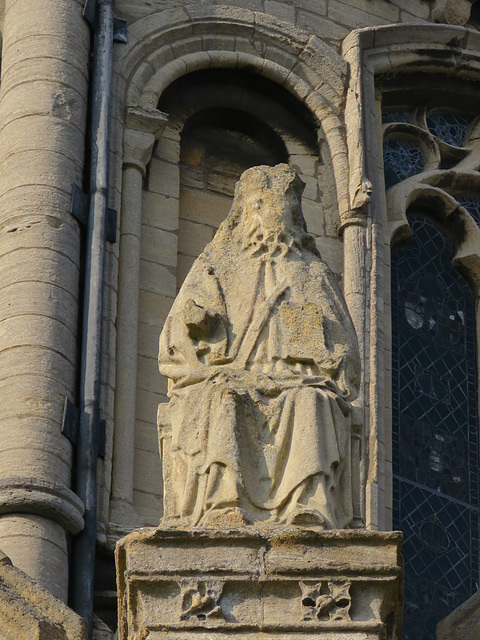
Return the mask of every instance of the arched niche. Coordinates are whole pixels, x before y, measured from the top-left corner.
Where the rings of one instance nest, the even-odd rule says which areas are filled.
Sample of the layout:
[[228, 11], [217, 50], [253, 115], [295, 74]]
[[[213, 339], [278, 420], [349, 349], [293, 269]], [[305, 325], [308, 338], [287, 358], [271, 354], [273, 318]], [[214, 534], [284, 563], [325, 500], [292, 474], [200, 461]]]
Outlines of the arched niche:
[[[114, 179], [121, 195], [118, 298], [112, 293], [111, 307], [117, 309], [115, 344], [110, 377], [106, 384], [115, 388], [115, 409], [109, 523], [113, 538], [144, 522], [155, 523], [159, 515], [161, 500], [160, 474], [154, 421], [159, 395], [167, 391], [163, 382], [158, 388], [158, 372], [153, 352], [163, 321], [176, 292], [180, 179], [180, 144], [185, 118], [160, 112], [159, 103], [175, 81], [194, 73], [209, 69], [247, 72], [279, 86], [313, 114], [318, 136], [315, 162], [331, 167], [333, 177], [324, 188], [315, 176], [318, 166], [286, 144], [290, 160], [301, 168], [306, 183], [306, 214], [310, 200], [311, 218], [318, 217], [318, 196], [321, 191], [331, 194], [321, 203], [331, 214], [333, 236], [325, 239], [321, 249], [326, 259], [335, 260], [334, 270], [341, 273], [343, 258], [337, 248], [335, 219], [348, 217], [350, 210], [345, 132], [342, 114], [347, 80], [347, 65], [338, 53], [314, 35], [271, 16], [230, 5], [205, 6], [194, 3], [185, 7], [162, 9], [129, 25], [129, 41], [120, 54], [115, 81], [116, 100], [119, 107], [113, 120]], [[147, 417], [148, 429], [136, 429], [135, 424]], [[157, 482], [155, 491], [144, 491], [145, 485]], [[123, 174], [120, 180], [120, 160], [123, 164]], [[123, 140], [123, 149], [118, 146], [117, 140]], [[135, 331], [143, 323], [145, 331]], [[257, 114], [251, 114], [252, 118], [263, 119]]]
[[[306, 185], [303, 200], [304, 211], [310, 231], [316, 236], [320, 250], [340, 280], [343, 266], [342, 242], [338, 235], [339, 216], [336, 201], [335, 181], [327, 146], [319, 140], [316, 120], [309, 109], [283, 88], [255, 73], [234, 69], [207, 69], [182, 76], [163, 92], [157, 108], [168, 116], [168, 122], [161, 138], [155, 143], [143, 184], [138, 320], [137, 383], [135, 431], [136, 467], [154, 466], [153, 451], [144, 451], [139, 444], [155, 439], [156, 431], [154, 405], [166, 401], [166, 381], [160, 381], [156, 369], [158, 339], [164, 320], [189, 268], [213, 236], [230, 209], [235, 183], [246, 168], [259, 164], [289, 163], [297, 169]], [[154, 508], [144, 509], [141, 504], [148, 499], [157, 506], [157, 518], [160, 512], [161, 492], [152, 492], [153, 480], [134, 472], [133, 505], [145, 517], [153, 517]]]
[[128, 28], [133, 40], [125, 49], [121, 61], [124, 72], [117, 85], [119, 98], [124, 104], [135, 105], [147, 110], [156, 109], [163, 93], [175, 80], [195, 71], [212, 68], [243, 69], [268, 79], [284, 88], [310, 109], [323, 133], [331, 158], [337, 190], [336, 198], [341, 217], [348, 217], [350, 211], [348, 189], [345, 135], [342, 115], [347, 81], [347, 65], [338, 53], [314, 35], [266, 14], [228, 5], [211, 7], [194, 4], [182, 8], [164, 10], [139, 20]]
[[[115, 426], [110, 521], [119, 522], [119, 530], [128, 530], [142, 522], [155, 523], [161, 511], [160, 469], [156, 447], [155, 408], [165, 397], [165, 382], [158, 383], [156, 356], [158, 335], [179, 284], [190, 263], [213, 234], [217, 223], [228, 211], [230, 194], [217, 190], [220, 181], [231, 190], [232, 174], [217, 181], [216, 206], [223, 199], [223, 209], [210, 229], [194, 227], [201, 234], [191, 233], [193, 222], [185, 208], [188, 172], [195, 173], [196, 167], [183, 161], [189, 157], [181, 142], [209, 127], [212, 141], [212, 114], [217, 116], [217, 136], [219, 112], [241, 112], [240, 134], [257, 136], [257, 159], [263, 162], [275, 146], [271, 161], [285, 158], [300, 171], [305, 182], [304, 210], [311, 229], [318, 236], [321, 252], [337, 274], [342, 273], [343, 255], [338, 233], [339, 217], [348, 217], [350, 209], [342, 112], [347, 74], [346, 64], [337, 53], [314, 36], [269, 16], [229, 6], [195, 7], [165, 10], [138, 21], [129, 28], [130, 39], [121, 59], [123, 73], [116, 82], [118, 101], [128, 106], [126, 130], [120, 113], [115, 125], [124, 135], [121, 226], [125, 225], [125, 234], [121, 233], [119, 268], [119, 317], [129, 316], [129, 323], [117, 320], [117, 369]], [[205, 104], [198, 93], [189, 111], [170, 109], [166, 100], [176, 85], [206, 71], [236, 76], [249, 75], [255, 93], [261, 85], [264, 102], [263, 113], [258, 99], [251, 100], [257, 110], [252, 112], [250, 101], [240, 103], [230, 94], [230, 104]], [[309, 113], [308, 119], [313, 125], [307, 145], [299, 135], [278, 130], [277, 120], [265, 111], [268, 90], [283, 92], [280, 103], [296, 103], [295, 111]], [[132, 269], [123, 267], [122, 238], [143, 238], [137, 245], [137, 275], [132, 278]], [[137, 166], [144, 188], [139, 191], [139, 179], [125, 181], [125, 166]], [[138, 283], [138, 300], [121, 292], [133, 288], [135, 278]], [[156, 120], [167, 119], [161, 134], [154, 132]], [[132, 154], [132, 139], [140, 143]], [[196, 246], [183, 242], [194, 237]], [[218, 207], [206, 207], [209, 214]], [[178, 256], [184, 265], [178, 270]]]
[[[313, 113], [283, 88], [256, 74], [241, 70], [210, 69], [189, 74], [174, 82], [160, 98], [159, 108], [170, 115], [171, 124], [179, 133], [180, 145], [175, 152], [179, 157], [179, 259], [182, 264], [177, 273], [177, 286], [181, 284], [185, 273], [226, 215], [230, 207], [235, 183], [246, 168], [258, 164], [289, 163], [298, 170], [306, 184], [303, 201], [304, 212], [309, 230], [317, 236], [320, 248], [336, 273], [341, 276], [343, 259], [341, 244], [337, 237], [339, 220], [335, 194], [335, 184], [327, 145], [318, 140], [317, 127]], [[150, 169], [152, 175], [158, 175], [166, 140], [161, 138], [154, 149]], [[201, 227], [203, 221], [207, 222], [208, 230]], [[148, 173], [145, 187], [149, 189], [149, 177]], [[183, 242], [189, 235], [188, 248]], [[169, 142], [170, 153], [174, 146]]]

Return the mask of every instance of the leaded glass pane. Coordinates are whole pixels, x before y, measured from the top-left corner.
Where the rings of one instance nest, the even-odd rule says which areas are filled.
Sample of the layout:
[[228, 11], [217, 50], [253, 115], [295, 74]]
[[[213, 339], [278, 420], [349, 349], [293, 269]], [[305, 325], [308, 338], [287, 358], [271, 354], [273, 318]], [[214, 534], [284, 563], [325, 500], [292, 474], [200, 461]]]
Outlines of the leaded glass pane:
[[440, 139], [449, 144], [456, 147], [463, 147], [465, 142], [467, 131], [471, 121], [471, 118], [457, 114], [440, 112], [436, 112], [427, 116], [427, 125], [432, 134], [436, 136]]
[[409, 123], [410, 119], [410, 113], [407, 111], [387, 111], [382, 114], [382, 123], [386, 124], [389, 123]]
[[474, 592], [478, 578], [478, 438], [476, 357], [473, 295], [466, 282], [451, 266], [454, 243], [426, 218], [417, 215], [410, 218], [413, 236], [408, 245], [392, 254], [392, 354], [393, 372], [392, 395], [393, 402], [394, 526], [404, 532], [405, 582], [405, 615], [404, 640], [435, 640], [435, 625]]
[[387, 140], [384, 145], [384, 159], [385, 185], [387, 189], [397, 183], [407, 178], [422, 172], [425, 166], [425, 160], [421, 150], [417, 145], [407, 140], [399, 138]]

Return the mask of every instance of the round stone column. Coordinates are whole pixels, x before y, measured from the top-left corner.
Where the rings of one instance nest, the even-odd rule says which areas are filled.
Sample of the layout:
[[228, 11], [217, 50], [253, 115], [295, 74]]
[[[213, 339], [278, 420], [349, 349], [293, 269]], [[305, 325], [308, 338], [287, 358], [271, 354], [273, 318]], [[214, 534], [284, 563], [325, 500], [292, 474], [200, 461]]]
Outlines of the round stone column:
[[62, 599], [66, 598], [68, 578], [67, 536], [82, 529], [82, 504], [71, 490], [72, 446], [61, 431], [65, 396], [75, 399], [80, 262], [80, 228], [69, 212], [72, 183], [82, 184], [88, 87], [89, 29], [82, 15], [83, 0], [6, 0], [0, 102], [0, 391], [2, 409], [0, 416], [0, 548], [20, 567]]

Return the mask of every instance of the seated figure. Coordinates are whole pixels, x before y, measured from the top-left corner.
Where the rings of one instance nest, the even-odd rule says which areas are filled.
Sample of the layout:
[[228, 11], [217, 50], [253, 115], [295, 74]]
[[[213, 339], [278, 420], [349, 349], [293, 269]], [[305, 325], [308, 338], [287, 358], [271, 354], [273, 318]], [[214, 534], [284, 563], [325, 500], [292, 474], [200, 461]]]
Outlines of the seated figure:
[[301, 196], [304, 186], [294, 170], [283, 164], [276, 167], [260, 166], [245, 171], [237, 185], [232, 209], [213, 239], [193, 265], [168, 316], [160, 339], [159, 362], [160, 372], [169, 378], [169, 421], [171, 426], [168, 467], [170, 476], [166, 482], [166, 522], [190, 526], [231, 526], [257, 523], [310, 525], [322, 528], [347, 528], [353, 519], [350, 450], [351, 400], [357, 396], [359, 381], [359, 355], [354, 328], [332, 272], [322, 260], [311, 235], [307, 231], [301, 208]]

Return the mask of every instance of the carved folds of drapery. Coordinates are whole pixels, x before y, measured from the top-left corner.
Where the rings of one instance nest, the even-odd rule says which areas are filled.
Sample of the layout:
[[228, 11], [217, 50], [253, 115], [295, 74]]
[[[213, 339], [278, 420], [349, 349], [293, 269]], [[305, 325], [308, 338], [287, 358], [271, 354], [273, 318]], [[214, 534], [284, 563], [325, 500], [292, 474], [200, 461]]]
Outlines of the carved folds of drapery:
[[[345, 528], [353, 524], [352, 474], [359, 474], [351, 465], [351, 399], [356, 397], [359, 381], [359, 363], [355, 333], [344, 302], [331, 271], [319, 256], [312, 237], [307, 233], [300, 206], [303, 183], [286, 164], [272, 168], [264, 166], [247, 170], [239, 180], [231, 213], [192, 268], [179, 293], [161, 334], [159, 359], [160, 371], [171, 380], [168, 436], [162, 423], [160, 438], [166, 461], [166, 511], [174, 523], [208, 526], [246, 524], [267, 520], [270, 524], [310, 524], [324, 528]], [[168, 452], [162, 441], [168, 437]]]

